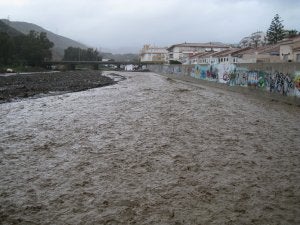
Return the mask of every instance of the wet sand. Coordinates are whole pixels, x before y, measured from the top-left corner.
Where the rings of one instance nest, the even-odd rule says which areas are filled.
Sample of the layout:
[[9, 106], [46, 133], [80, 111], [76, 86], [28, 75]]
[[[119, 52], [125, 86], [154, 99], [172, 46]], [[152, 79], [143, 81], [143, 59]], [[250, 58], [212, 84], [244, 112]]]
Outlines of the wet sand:
[[2, 224], [178, 224], [300, 224], [300, 115], [300, 107], [283, 104], [210, 87], [180, 82], [151, 73], [128, 73], [124, 72], [120, 74], [128, 78], [114, 85], [78, 92], [1, 104], [0, 109], [0, 220]]

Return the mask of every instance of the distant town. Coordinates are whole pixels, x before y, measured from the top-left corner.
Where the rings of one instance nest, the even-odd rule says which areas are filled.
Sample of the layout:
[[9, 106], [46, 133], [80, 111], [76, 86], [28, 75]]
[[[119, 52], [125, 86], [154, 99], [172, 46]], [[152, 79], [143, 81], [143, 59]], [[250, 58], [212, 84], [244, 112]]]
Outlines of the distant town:
[[141, 48], [138, 54], [115, 54], [104, 52], [96, 48], [94, 49], [73, 40], [55, 34], [37, 25], [24, 22], [11, 21], [4, 19], [0, 20], [0, 39], [2, 40], [0, 46], [0, 70], [3, 71], [10, 67], [17, 68], [22, 71], [26, 67], [41, 67], [45, 66], [45, 62], [54, 61], [80, 61], [129, 62], [147, 64], [177, 64], [190, 65], [194, 64], [203, 65], [228, 64], [237, 63], [269, 63], [292, 62], [300, 62], [300, 34], [296, 29], [289, 30], [285, 29], [280, 17], [277, 13], [271, 22], [269, 29], [266, 32], [260, 31], [255, 32], [246, 37], [242, 38], [238, 44], [225, 44], [221, 42], [189, 43], [190, 42], [178, 43], [174, 43], [168, 46], [157, 46], [146, 44]]
[[148, 45], [144, 45], [140, 52], [140, 58], [141, 62], [155, 63], [188, 64], [207, 64], [230, 63], [267, 63], [290, 62], [300, 62], [300, 36], [298, 35], [287, 37], [279, 41], [275, 44], [267, 44], [266, 39], [266, 34], [263, 32], [256, 32], [247, 37], [243, 38], [237, 46], [211, 42], [207, 43], [181, 43], [172, 45], [169, 47], [160, 47]]

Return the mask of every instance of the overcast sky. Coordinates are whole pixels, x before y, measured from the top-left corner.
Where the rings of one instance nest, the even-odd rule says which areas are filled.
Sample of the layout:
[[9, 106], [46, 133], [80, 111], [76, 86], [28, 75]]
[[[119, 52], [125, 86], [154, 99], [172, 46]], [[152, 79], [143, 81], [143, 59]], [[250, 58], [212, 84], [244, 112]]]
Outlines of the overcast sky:
[[81, 42], [95, 48], [106, 48], [115, 49], [125, 47], [140, 48], [145, 44], [150, 44], [158, 46], [167, 46], [178, 43], [187, 42], [206, 42], [215, 41], [227, 43], [238, 43], [242, 38], [260, 30], [265, 32], [270, 25], [272, 19], [278, 12], [286, 29], [295, 29], [300, 31], [300, 0], [193, 0], [0, 0], [0, 18], [8, 18], [12, 21], [23, 21], [33, 23], [53, 32]]

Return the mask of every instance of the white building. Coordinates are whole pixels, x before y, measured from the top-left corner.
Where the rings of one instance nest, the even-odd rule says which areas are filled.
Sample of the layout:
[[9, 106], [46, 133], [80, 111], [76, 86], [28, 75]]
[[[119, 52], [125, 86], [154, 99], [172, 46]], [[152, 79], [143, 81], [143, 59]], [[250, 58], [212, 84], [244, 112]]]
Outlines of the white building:
[[140, 52], [140, 61], [143, 62], [150, 62], [163, 63], [167, 62], [168, 52], [166, 48], [162, 47], [156, 47], [149, 45], [144, 45], [144, 46]]
[[167, 49], [168, 51], [168, 59], [170, 60], [179, 61], [182, 63], [189, 63], [189, 58], [194, 55], [201, 53], [210, 52], [219, 52], [227, 49], [231, 47], [228, 46], [223, 44], [215, 43], [184, 43], [180, 44], [176, 44], [171, 46]]
[[297, 36], [293, 38], [287, 38], [279, 42], [280, 46], [280, 58], [282, 61], [289, 62], [300, 62], [300, 36]]
[[190, 57], [190, 60], [191, 64], [202, 64], [206, 65], [221, 64], [227, 64], [240, 63], [245, 52], [246, 52], [252, 49], [251, 47], [246, 47], [248, 48], [232, 48], [228, 49], [218, 52], [211, 52], [201, 53]]

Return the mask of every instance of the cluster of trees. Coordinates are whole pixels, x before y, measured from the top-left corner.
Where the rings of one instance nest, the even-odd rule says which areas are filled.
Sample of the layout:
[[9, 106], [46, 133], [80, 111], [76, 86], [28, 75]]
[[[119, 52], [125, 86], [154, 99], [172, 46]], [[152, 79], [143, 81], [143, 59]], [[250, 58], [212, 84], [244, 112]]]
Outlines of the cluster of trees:
[[52, 58], [51, 48], [55, 45], [47, 38], [47, 34], [43, 32], [39, 33], [34, 31], [30, 31], [29, 35], [20, 35], [12, 36], [5, 32], [0, 32], [0, 65], [5, 66], [9, 65], [20, 66], [42, 66], [44, 61]]
[[287, 37], [294, 37], [300, 34], [297, 30], [285, 30], [283, 25], [282, 23], [283, 21], [278, 14], [276, 14], [272, 21], [270, 26], [267, 32], [267, 36], [266, 36], [268, 44], [275, 44], [279, 41]]
[[64, 60], [67, 61], [101, 61], [102, 58], [97, 50], [92, 48], [84, 49], [72, 47], [68, 47], [64, 52]]

